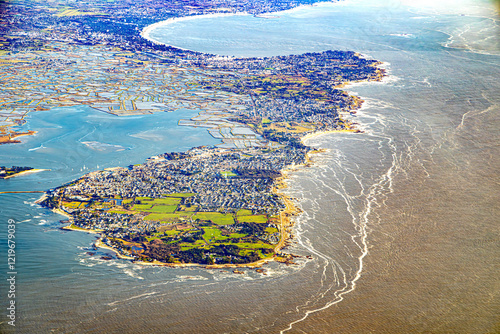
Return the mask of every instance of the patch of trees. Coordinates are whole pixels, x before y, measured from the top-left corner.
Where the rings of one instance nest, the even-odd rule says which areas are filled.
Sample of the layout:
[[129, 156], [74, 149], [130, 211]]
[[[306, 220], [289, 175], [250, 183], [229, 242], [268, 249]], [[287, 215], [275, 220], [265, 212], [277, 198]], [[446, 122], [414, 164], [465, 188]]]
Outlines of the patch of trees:
[[201, 249], [195, 249], [197, 248], [178, 252], [178, 256], [179, 260], [184, 263], [192, 263], [207, 264], [208, 262], [207, 256], [205, 256], [204, 251]]
[[240, 233], [242, 233], [252, 235], [259, 235], [264, 233], [265, 231], [265, 224], [261, 224], [250, 222], [246, 222], [244, 223], [240, 223], [241, 228]]
[[160, 261], [170, 263], [175, 261], [173, 255], [179, 252], [180, 248], [177, 244], [166, 244], [160, 240], [156, 239], [149, 243], [144, 243], [145, 249], [143, 255], [147, 256], [153, 259], [156, 259]]

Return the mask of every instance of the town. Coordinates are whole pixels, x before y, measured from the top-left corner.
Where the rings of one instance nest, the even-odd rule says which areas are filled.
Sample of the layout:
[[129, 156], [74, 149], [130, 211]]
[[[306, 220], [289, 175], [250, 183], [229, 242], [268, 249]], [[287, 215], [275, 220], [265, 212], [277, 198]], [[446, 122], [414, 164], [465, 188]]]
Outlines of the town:
[[305, 153], [309, 150], [288, 147], [271, 150], [259, 148], [240, 150], [209, 147], [198, 147], [183, 153], [167, 153], [150, 158], [146, 163], [122, 168], [116, 168], [90, 173], [69, 184], [49, 191], [41, 205], [62, 210], [72, 216], [72, 229], [97, 231], [103, 235], [103, 241], [121, 254], [137, 260], [173, 263], [191, 262], [204, 264], [237, 263], [254, 262], [274, 255], [275, 247], [280, 240], [281, 219], [280, 214], [286, 207], [275, 191], [275, 180], [282, 176], [280, 171], [286, 167], [304, 163]]
[[[304, 136], [323, 131], [357, 131], [355, 124], [344, 116], [355, 113], [363, 103], [361, 99], [342, 90], [346, 84], [362, 81], [380, 81], [386, 74], [380, 62], [350, 51], [331, 51], [260, 58], [242, 58], [200, 53], [155, 43], [142, 36], [141, 31], [149, 25], [169, 18], [218, 13], [243, 13], [258, 15], [318, 2], [314, 0], [280, 1], [207, 1], [202, 3], [185, 1], [117, 1], [88, 0], [77, 2], [60, 0], [51, 2], [31, 1], [13, 1], [5, 4], [0, 22], [0, 66], [2, 70], [0, 92], [0, 143], [14, 145], [22, 141], [20, 137], [34, 135], [37, 129], [25, 130], [23, 126], [29, 113], [82, 105], [119, 117], [188, 110], [198, 110], [197, 116], [179, 121], [180, 126], [204, 127], [222, 143], [214, 147], [197, 147], [183, 153], [162, 153], [136, 165], [93, 172], [62, 186], [49, 190], [39, 203], [69, 217], [68, 229], [99, 233], [98, 246], [111, 248], [121, 257], [137, 261], [158, 264], [242, 265], [275, 259], [288, 261], [282, 251], [291, 237], [291, 216], [299, 211], [291, 200], [280, 192], [286, 169], [306, 163], [313, 149], [302, 142]], [[97, 142], [81, 142], [90, 149], [96, 149]]]

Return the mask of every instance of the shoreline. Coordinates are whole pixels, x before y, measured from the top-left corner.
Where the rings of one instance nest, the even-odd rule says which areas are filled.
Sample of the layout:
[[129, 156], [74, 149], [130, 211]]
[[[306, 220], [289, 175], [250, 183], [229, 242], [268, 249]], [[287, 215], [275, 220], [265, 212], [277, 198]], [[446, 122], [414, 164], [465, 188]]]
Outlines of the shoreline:
[[[168, 263], [155, 260], [151, 262], [141, 261], [133, 257], [122, 254], [119, 250], [107, 245], [102, 242], [102, 238], [100, 238], [93, 243], [95, 247], [109, 250], [115, 253], [117, 258], [130, 261], [135, 264], [147, 266], [179, 267], [197, 267], [209, 269], [239, 268], [256, 269], [267, 263], [274, 261], [280, 262], [278, 256], [274, 256], [249, 263], [241, 264], [211, 264], [213, 265], [194, 263]], [[73, 222], [72, 224], [59, 228], [63, 230], [81, 232], [101, 235], [102, 231], [73, 227]], [[64, 216], [72, 220], [72, 216], [65, 212], [59, 209], [52, 209], [53, 212]], [[43, 199], [45, 195], [37, 201], [39, 201]]]
[[[0, 145], [8, 144], [21, 143], [21, 141], [16, 139], [17, 138], [25, 136], [31, 136], [37, 134], [37, 131], [34, 131], [30, 130], [26, 132], [12, 132], [9, 134], [4, 133], [0, 134]], [[5, 125], [1, 127], [0, 128], [1, 130], [7, 129], [13, 125]], [[23, 120], [27, 113], [21, 117], [21, 120]]]
[[[307, 145], [312, 150], [305, 154], [305, 160], [303, 164], [292, 166], [288, 166], [281, 170], [281, 176], [277, 178], [270, 191], [280, 197], [285, 204], [285, 208], [279, 212], [280, 220], [280, 239], [274, 248], [274, 254], [272, 257], [261, 259], [255, 262], [243, 264], [216, 264], [210, 265], [195, 263], [168, 263], [155, 260], [151, 262], [142, 261], [130, 256], [122, 254], [119, 250], [107, 245], [102, 242], [102, 237], [95, 242], [96, 247], [107, 249], [112, 251], [116, 254], [117, 258], [129, 260], [139, 265], [177, 267], [188, 267], [192, 266], [201, 267], [209, 269], [230, 268], [258, 268], [264, 264], [273, 261], [289, 263], [290, 258], [296, 257], [292, 254], [280, 254], [281, 250], [290, 245], [290, 241], [294, 239], [293, 226], [296, 224], [293, 218], [300, 214], [302, 211], [289, 196], [280, 192], [280, 189], [288, 188], [287, 181], [290, 178], [288, 174], [299, 168], [311, 165], [311, 155], [325, 151], [322, 149], [315, 149]], [[218, 13], [170, 18], [166, 20], [154, 23], [142, 29], [140, 36], [155, 44], [168, 46], [180, 50], [205, 54], [205, 53], [191, 50], [160, 42], [152, 38], [150, 34], [156, 28], [178, 22], [187, 21], [200, 18], [215, 18], [239, 15], [240, 16], [247, 16], [252, 14], [245, 12], [238, 12], [234, 13]], [[340, 133], [358, 133], [363, 132], [356, 127], [352, 126], [345, 129], [318, 131], [300, 137], [300, 141], [305, 145], [305, 141], [309, 139], [327, 134]], [[390, 76], [384, 75], [381, 80], [377, 81], [362, 80], [343, 83], [340, 88], [352, 88], [354, 85], [372, 83], [386, 83], [384, 79]], [[75, 228], [70, 225], [61, 229], [100, 234], [98, 231]], [[301, 5], [281, 12], [288, 12], [316, 5]], [[71, 215], [59, 209], [52, 209], [57, 213], [72, 219]], [[327, 1], [321, 4], [330, 6], [338, 3], [331, 1]], [[381, 68], [385, 70], [390, 64], [380, 62]], [[271, 14], [275, 14], [280, 12], [269, 12], [258, 15]]]
[[[184, 51], [194, 52], [208, 54], [204, 52], [196, 51], [165, 43], [159, 41], [154, 39], [150, 36], [151, 31], [159, 27], [178, 22], [187, 21], [200, 18], [213, 18], [233, 16], [252, 16], [265, 19], [278, 18], [280, 17], [278, 13], [286, 14], [309, 7], [315, 7], [337, 5], [343, 2], [343, 0], [329, 0], [311, 4], [302, 4], [293, 8], [282, 10], [265, 12], [257, 14], [251, 14], [247, 12], [219, 13], [204, 14], [200, 15], [195, 15], [176, 17], [154, 23], [143, 28], [139, 35], [143, 38], [157, 45], [162, 45], [167, 46]], [[239, 58], [246, 58], [244, 57], [236, 57]], [[235, 57], [234, 55], [229, 57]]]
[[[52, 210], [51, 208], [51, 211], [58, 214], [66, 217], [71, 221], [72, 221], [73, 217], [68, 213], [66, 213], [66, 212], [62, 210], [57, 208], [53, 208]], [[40, 202], [42, 198], [44, 198], [45, 194], [41, 199], [39, 199]]]
[[[195, 263], [168, 263], [155, 260], [151, 262], [142, 261], [130, 256], [124, 255], [122, 254], [116, 249], [103, 243], [101, 238], [94, 242], [95, 247], [100, 248], [106, 249], [114, 252], [119, 259], [129, 260], [135, 264], [147, 266], [177, 267], [197, 267], [209, 269], [239, 268], [244, 268], [253, 269], [260, 268], [264, 264], [276, 260], [276, 256], [259, 260], [254, 262], [243, 264], [213, 264], [211, 265]], [[70, 230], [83, 232], [87, 232], [95, 234], [101, 234], [97, 231], [73, 228], [70, 226], [66, 226], [61, 229]]]
[[149, 41], [155, 44], [159, 45], [163, 45], [175, 48], [183, 51], [198, 52], [184, 48], [168, 44], [158, 41], [154, 39], [150, 36], [151, 31], [159, 27], [169, 25], [173, 23], [191, 20], [201, 18], [214, 18], [231, 16], [235, 16], [237, 15], [242, 16], [251, 15], [245, 12], [238, 12], [234, 13], [218, 13], [198, 15], [185, 16], [172, 18], [154, 23], [143, 28], [140, 34], [140, 36]]
[[50, 169], [32, 169], [28, 170], [17, 173], [16, 174], [4, 177], [3, 179], [7, 179], [24, 175], [37, 173], [45, 171], [50, 171]]

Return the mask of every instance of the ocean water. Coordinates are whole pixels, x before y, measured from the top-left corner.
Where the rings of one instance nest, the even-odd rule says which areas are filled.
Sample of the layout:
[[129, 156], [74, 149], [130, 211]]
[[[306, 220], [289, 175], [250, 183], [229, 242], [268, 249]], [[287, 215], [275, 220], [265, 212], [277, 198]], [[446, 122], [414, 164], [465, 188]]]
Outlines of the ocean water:
[[[101, 261], [102, 250], [93, 256], [85, 255], [95, 235], [57, 230], [61, 217], [33, 204], [37, 194], [0, 195], [2, 220], [13, 218], [19, 221], [16, 237], [19, 242], [18, 298], [18, 333], [154, 333], [494, 333], [500, 331], [498, 286], [500, 245], [498, 223], [500, 195], [498, 169], [500, 67], [498, 19], [489, 1], [422, 2], [355, 0], [309, 7], [278, 13], [270, 19], [245, 16], [190, 20], [158, 28], [150, 36], [169, 44], [204, 52], [243, 56], [258, 56], [328, 50], [353, 50], [385, 62], [390, 75], [383, 83], [355, 84], [347, 89], [365, 99], [364, 107], [352, 118], [365, 133], [359, 134], [330, 134], [309, 139], [306, 144], [326, 150], [313, 156], [314, 165], [292, 171], [285, 192], [296, 199], [303, 212], [297, 219], [295, 244], [288, 251], [305, 257], [298, 258], [295, 265], [269, 264], [267, 276], [248, 269], [242, 276], [227, 270], [143, 267], [119, 260]], [[3, 183], [9, 190], [49, 188], [77, 177], [89, 170], [141, 162], [148, 156], [169, 150], [182, 150], [211, 140], [204, 130], [176, 127], [175, 113], [148, 116], [121, 126], [118, 119], [83, 108], [71, 118], [58, 109], [59, 119], [42, 113], [33, 114], [26, 127], [47, 129], [23, 144], [0, 148], [0, 159], [13, 164], [34, 165], [54, 169]], [[81, 120], [93, 115], [104, 119], [90, 123], [78, 133]], [[181, 139], [168, 142], [170, 135], [155, 141], [163, 131], [174, 131]], [[62, 121], [75, 132], [57, 132]], [[189, 142], [182, 140], [185, 136], [196, 136]], [[6, 227], [0, 235], [5, 241]]]

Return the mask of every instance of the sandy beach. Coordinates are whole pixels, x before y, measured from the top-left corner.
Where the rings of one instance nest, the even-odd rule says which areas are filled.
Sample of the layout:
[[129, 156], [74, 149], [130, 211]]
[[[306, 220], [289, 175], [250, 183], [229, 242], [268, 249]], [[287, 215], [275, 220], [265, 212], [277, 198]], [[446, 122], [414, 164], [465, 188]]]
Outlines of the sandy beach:
[[50, 169], [30, 169], [32, 170], [28, 170], [17, 173], [13, 175], [4, 177], [4, 179], [7, 179], [24, 175], [32, 174], [41, 172], [46, 171], [50, 171]]
[[187, 21], [195, 19], [206, 18], [216, 18], [229, 16], [242, 15], [249, 15], [248, 13], [242, 12], [240, 13], [221, 13], [201, 15], [186, 16], [184, 17], [172, 18], [162, 21], [153, 24], [146, 27], [141, 31], [140, 36], [156, 44], [170, 46], [181, 50], [188, 51], [192, 51], [187, 49], [172, 45], [166, 44], [154, 39], [150, 35], [151, 31], [161, 26], [163, 26], [178, 22]]

